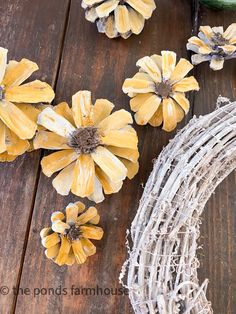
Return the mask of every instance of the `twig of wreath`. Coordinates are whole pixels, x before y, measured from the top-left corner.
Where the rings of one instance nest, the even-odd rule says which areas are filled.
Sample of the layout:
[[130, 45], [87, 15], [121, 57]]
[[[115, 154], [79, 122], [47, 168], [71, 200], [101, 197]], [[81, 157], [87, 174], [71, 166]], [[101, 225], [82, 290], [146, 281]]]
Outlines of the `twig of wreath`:
[[129, 290], [129, 296], [135, 313], [186, 314], [199, 313], [203, 314], [212, 313], [212, 308], [206, 297], [206, 291], [208, 283], [207, 278], [200, 286], [197, 271], [199, 262], [196, 255], [199, 235], [200, 217], [207, 201], [219, 183], [236, 168], [236, 102], [218, 108], [213, 112], [199, 118], [194, 117], [185, 128], [181, 130], [162, 152], [154, 164], [154, 168], [147, 182], [138, 211], [132, 223], [131, 230], [132, 247], [129, 251], [129, 258], [124, 265], [120, 277], [121, 283], [127, 271], [126, 286]]

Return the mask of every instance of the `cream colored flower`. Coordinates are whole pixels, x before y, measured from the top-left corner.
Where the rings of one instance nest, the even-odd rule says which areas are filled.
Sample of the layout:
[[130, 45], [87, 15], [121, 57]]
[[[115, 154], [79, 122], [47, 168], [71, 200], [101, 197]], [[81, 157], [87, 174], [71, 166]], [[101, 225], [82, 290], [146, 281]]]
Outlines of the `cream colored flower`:
[[153, 55], [150, 57], [147, 56], [137, 61], [137, 66], [141, 68], [138, 73], [133, 76], [135, 77], [126, 79], [123, 85], [123, 91], [129, 95], [132, 98], [130, 102], [131, 110], [136, 112], [135, 117], [137, 124], [144, 125], [148, 123], [153, 126], [159, 126], [163, 123], [163, 129], [169, 132], [175, 129], [177, 125], [184, 117], [184, 115], [188, 113], [190, 105], [188, 100], [185, 96], [185, 92], [195, 90], [199, 90], [199, 86], [196, 80], [193, 76], [185, 78], [187, 74], [193, 67], [191, 63], [182, 57], [176, 66], [176, 53], [169, 51], [162, 51], [161, 55]]
[[25, 152], [30, 148], [30, 144], [28, 140], [34, 136], [37, 128], [37, 118], [40, 111], [36, 106], [31, 105], [32, 103], [51, 102], [54, 97], [54, 93], [51, 87], [46, 83], [37, 80], [29, 83], [21, 84], [33, 74], [38, 68], [37, 64], [27, 59], [23, 59], [19, 62], [15, 61], [10, 61], [7, 65], [7, 56], [8, 50], [0, 47], [0, 162], [12, 161]]
[[236, 56], [236, 23], [232, 23], [224, 33], [223, 27], [200, 26], [198, 37], [194, 36], [188, 40], [187, 49], [197, 53], [192, 56], [192, 63], [195, 65], [199, 64], [205, 61], [210, 61], [210, 68], [214, 70], [222, 70], [225, 60], [235, 58]]
[[54, 150], [58, 151], [42, 159], [41, 163], [43, 172], [46, 176], [50, 177], [56, 172], [60, 171], [53, 181], [53, 185], [59, 194], [64, 195], [68, 195], [70, 191], [76, 195], [82, 197], [86, 197], [96, 202], [100, 202], [104, 200], [103, 189], [106, 194], [116, 193], [121, 189], [123, 182], [126, 177], [133, 178], [138, 170], [138, 159], [139, 155], [137, 146], [138, 140], [136, 132], [130, 125], [133, 121], [130, 113], [124, 110], [119, 110], [111, 114], [114, 107], [112, 103], [104, 99], [98, 99], [92, 106], [91, 96], [91, 92], [87, 91], [80, 91], [72, 97], [72, 108], [69, 107], [67, 103], [62, 103], [53, 108], [47, 108], [40, 113], [38, 119], [38, 123], [46, 128], [46, 130], [39, 131], [34, 140], [34, 145], [35, 149], [42, 148]]
[[65, 265], [72, 265], [76, 262], [78, 264], [82, 264], [86, 261], [87, 257], [94, 255], [96, 252], [96, 248], [90, 240], [99, 240], [103, 237], [103, 232], [102, 228], [96, 226], [99, 222], [100, 218], [95, 207], [89, 207], [86, 211], [84, 204], [80, 202], [75, 203], [70, 203], [66, 208], [65, 213], [58, 211], [53, 213], [51, 217], [51, 227], [42, 229], [40, 233], [42, 244], [46, 249], [45, 253], [47, 258], [51, 259], [60, 266]]
[[120, 36], [126, 39], [133, 33], [136, 34], [140, 34], [144, 27], [145, 20], [150, 18], [152, 14], [156, 7], [154, 0], [82, 0], [82, 6], [86, 11], [85, 15], [87, 20], [93, 22], [97, 22], [98, 31], [106, 34], [110, 38], [114, 38]]

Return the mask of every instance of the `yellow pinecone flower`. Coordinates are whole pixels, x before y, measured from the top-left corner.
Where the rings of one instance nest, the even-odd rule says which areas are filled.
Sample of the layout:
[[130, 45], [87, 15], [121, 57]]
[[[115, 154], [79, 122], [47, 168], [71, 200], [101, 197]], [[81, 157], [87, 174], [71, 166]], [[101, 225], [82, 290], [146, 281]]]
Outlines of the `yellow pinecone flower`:
[[88, 21], [97, 23], [97, 28], [100, 33], [104, 33], [110, 38], [115, 38], [120, 36], [126, 39], [132, 34], [140, 34], [144, 27], [145, 20], [150, 18], [152, 14], [156, 7], [154, 0], [82, 0], [82, 7], [86, 10], [85, 16]]
[[194, 67], [188, 60], [181, 58], [176, 66], [176, 53], [169, 51], [162, 51], [161, 55], [155, 55], [143, 57], [142, 59], [138, 60], [137, 65], [141, 70], [131, 78], [126, 79], [123, 85], [123, 91], [131, 98], [130, 105], [132, 111], [136, 112], [135, 117], [137, 124], [141, 125], [145, 125], [148, 123], [153, 126], [159, 126], [163, 124], [163, 130], [169, 132], [175, 129], [177, 125], [184, 117], [184, 115], [188, 113], [190, 105], [188, 100], [185, 96], [185, 92], [193, 90], [199, 90], [199, 86], [196, 80], [193, 76], [185, 78], [186, 74]]
[[188, 40], [187, 49], [192, 51], [197, 54], [192, 55], [192, 63], [195, 65], [199, 64], [205, 61], [210, 61], [210, 68], [214, 70], [222, 70], [224, 63], [224, 61], [229, 59], [236, 58], [236, 23], [233, 23], [224, 31], [222, 26], [218, 27], [201, 26], [199, 30], [198, 36], [193, 36]]
[[37, 80], [22, 85], [23, 82], [30, 77], [32, 73], [39, 69], [38, 68], [37, 64], [27, 59], [23, 59], [19, 62], [11, 60], [7, 65], [7, 56], [8, 50], [0, 47], [0, 162], [8, 161], [12, 161], [27, 151], [30, 147], [29, 139], [32, 139], [35, 134], [37, 127], [37, 118], [40, 111], [38, 108], [33, 106], [32, 103], [51, 102], [54, 97], [54, 93], [51, 87], [46, 83]]
[[66, 207], [65, 214], [59, 211], [52, 213], [51, 220], [52, 224], [51, 227], [42, 229], [40, 233], [42, 244], [46, 249], [45, 252], [46, 256], [60, 266], [65, 265], [73, 265], [74, 263], [83, 264], [89, 256], [96, 254], [96, 248], [90, 240], [99, 240], [103, 237], [103, 232], [102, 228], [96, 226], [99, 222], [100, 218], [95, 207], [89, 207], [86, 211], [84, 203], [78, 202], [76, 203], [71, 203]]
[[70, 191], [76, 195], [82, 197], [87, 197], [97, 203], [104, 200], [103, 189], [106, 194], [116, 193], [122, 188], [123, 180], [127, 177], [131, 180], [138, 171], [138, 159], [139, 155], [137, 146], [138, 140], [136, 132], [130, 125], [133, 121], [130, 113], [122, 109], [112, 113], [114, 105], [106, 99], [98, 99], [92, 106], [91, 96], [91, 92], [87, 91], [80, 91], [72, 97], [72, 108], [69, 107], [67, 103], [62, 103], [53, 108], [48, 107], [39, 114], [38, 123], [47, 129], [42, 130], [37, 133], [34, 139], [34, 149], [41, 148], [55, 150], [59, 150], [42, 159], [41, 163], [43, 173], [49, 177], [55, 173], [60, 171], [53, 181], [53, 185], [59, 194], [64, 195], [68, 195]]

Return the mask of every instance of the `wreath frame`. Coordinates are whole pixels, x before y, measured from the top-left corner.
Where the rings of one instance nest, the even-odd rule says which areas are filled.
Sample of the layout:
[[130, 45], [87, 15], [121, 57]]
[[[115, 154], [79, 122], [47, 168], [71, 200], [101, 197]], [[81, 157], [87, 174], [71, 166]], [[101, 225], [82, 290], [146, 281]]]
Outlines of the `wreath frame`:
[[[155, 162], [153, 170], [146, 184], [137, 213], [131, 225], [131, 230], [126, 233], [131, 236], [132, 247], [127, 243], [129, 256], [122, 269], [120, 276], [120, 281], [129, 291], [129, 296], [135, 313], [186, 314], [206, 314], [213, 313], [211, 304], [207, 299], [206, 294], [208, 283], [208, 278], [200, 285], [197, 270], [201, 266], [197, 257], [198, 241], [200, 234], [201, 215], [207, 202], [216, 188], [236, 167], [236, 102], [230, 102], [222, 97], [217, 100], [218, 107], [214, 112], [198, 118], [194, 117], [175, 137], [164, 149]], [[127, 272], [126, 282], [123, 281]]]

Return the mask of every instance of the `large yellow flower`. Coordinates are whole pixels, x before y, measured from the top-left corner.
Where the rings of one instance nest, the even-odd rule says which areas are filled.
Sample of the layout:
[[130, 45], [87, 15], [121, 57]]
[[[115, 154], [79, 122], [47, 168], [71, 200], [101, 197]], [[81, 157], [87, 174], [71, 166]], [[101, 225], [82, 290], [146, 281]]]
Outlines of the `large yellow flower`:
[[40, 111], [31, 103], [50, 102], [54, 99], [54, 93], [51, 87], [47, 84], [38, 80], [21, 85], [25, 80], [29, 78], [34, 71], [38, 70], [37, 64], [27, 59], [23, 59], [19, 62], [15, 61], [10, 61], [7, 65], [7, 56], [8, 50], [0, 47], [0, 161], [13, 161], [18, 156], [27, 151], [31, 147], [28, 139], [32, 139], [35, 134], [37, 127], [37, 117]]
[[130, 113], [124, 110], [119, 110], [111, 114], [114, 105], [106, 99], [98, 99], [92, 106], [91, 97], [91, 92], [87, 91], [80, 91], [72, 97], [72, 108], [69, 107], [67, 103], [62, 103], [53, 108], [46, 108], [39, 114], [38, 123], [46, 128], [46, 130], [39, 131], [34, 140], [34, 149], [43, 148], [59, 151], [43, 158], [41, 163], [43, 172], [48, 177], [59, 171], [60, 172], [53, 181], [53, 185], [59, 194], [64, 195], [68, 195], [70, 191], [76, 195], [82, 197], [86, 197], [96, 202], [100, 202], [104, 200], [103, 189], [106, 194], [117, 193], [123, 185], [123, 180], [127, 177], [131, 179], [138, 172], [138, 159], [139, 155], [137, 146], [138, 140], [136, 132], [130, 125], [133, 121]]
[[96, 248], [90, 239], [99, 240], [103, 237], [103, 232], [102, 228], [96, 226], [99, 222], [100, 218], [95, 207], [89, 207], [86, 211], [84, 204], [80, 202], [76, 203], [70, 203], [66, 208], [65, 213], [58, 211], [53, 213], [51, 217], [52, 227], [41, 229], [40, 235], [42, 240], [42, 244], [46, 249], [45, 253], [48, 258], [51, 259], [60, 266], [65, 265], [71, 265], [75, 263], [83, 264], [89, 256], [96, 254]]
[[184, 115], [188, 113], [190, 105], [188, 100], [185, 96], [185, 92], [193, 90], [199, 90], [199, 86], [196, 80], [193, 76], [185, 78], [187, 74], [193, 67], [189, 61], [183, 58], [182, 57], [176, 66], [176, 53], [169, 51], [162, 51], [160, 55], [147, 56], [139, 60], [136, 65], [140, 67], [140, 71], [131, 78], [126, 79], [123, 85], [123, 91], [129, 95], [132, 98], [130, 102], [131, 109], [136, 112], [135, 117], [137, 124], [144, 125], [148, 123], [153, 126], [160, 126], [163, 122], [163, 129], [169, 132], [176, 128], [178, 122], [179, 122], [183, 119]]
[[224, 61], [229, 59], [236, 58], [236, 23], [232, 23], [224, 33], [223, 27], [200, 26], [198, 36], [193, 36], [188, 40], [187, 49], [197, 53], [192, 55], [192, 63], [195, 65], [199, 64], [205, 61], [210, 61], [210, 68], [214, 70], [222, 70], [224, 63]]

